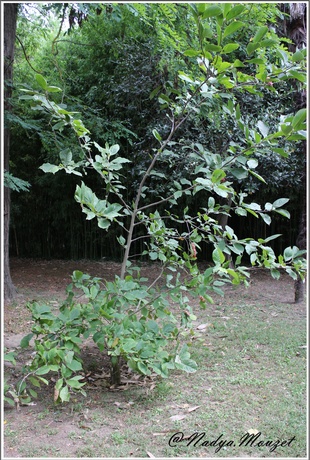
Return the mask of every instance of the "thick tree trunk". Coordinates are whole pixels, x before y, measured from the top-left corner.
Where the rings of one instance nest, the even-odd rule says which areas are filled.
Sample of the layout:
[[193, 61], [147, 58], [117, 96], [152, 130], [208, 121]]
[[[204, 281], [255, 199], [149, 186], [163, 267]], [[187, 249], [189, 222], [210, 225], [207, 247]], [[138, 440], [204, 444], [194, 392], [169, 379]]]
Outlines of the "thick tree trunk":
[[[12, 95], [13, 69], [16, 27], [18, 4], [14, 3], [6, 3], [4, 6], [4, 108], [6, 112], [11, 110], [10, 99]], [[4, 301], [8, 302], [14, 298], [16, 294], [16, 290], [11, 280], [9, 260], [9, 234], [10, 212], [10, 189], [4, 186], [4, 223], [3, 228], [4, 234], [3, 261], [4, 283]], [[6, 122], [4, 129], [4, 169], [9, 172], [10, 131], [10, 128]]]

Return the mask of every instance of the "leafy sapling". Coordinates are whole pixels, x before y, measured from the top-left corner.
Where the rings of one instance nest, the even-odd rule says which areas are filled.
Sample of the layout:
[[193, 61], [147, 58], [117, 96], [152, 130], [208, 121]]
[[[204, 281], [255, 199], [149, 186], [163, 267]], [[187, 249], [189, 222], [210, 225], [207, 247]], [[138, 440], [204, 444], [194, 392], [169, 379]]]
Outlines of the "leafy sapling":
[[[26, 91], [24, 97], [49, 116], [54, 132], [70, 127], [75, 134], [80, 152], [78, 161], [69, 149], [60, 151], [60, 163], [41, 165], [43, 172], [54, 174], [61, 170], [81, 177], [90, 167], [98, 174], [102, 181], [104, 191], [100, 197], [83, 180], [77, 185], [74, 198], [80, 205], [87, 220], [96, 219], [99, 227], [108, 232], [113, 222], [118, 225], [122, 234], [117, 240], [124, 250], [120, 273], [113, 281], [99, 280], [75, 270], [67, 290], [68, 296], [57, 316], [46, 306], [34, 304], [31, 308], [35, 323], [32, 332], [36, 337], [37, 356], [31, 366], [47, 372], [55, 370], [59, 374], [55, 389], [55, 400], [67, 401], [72, 390], [84, 391], [81, 375], [71, 376], [81, 370], [79, 355], [82, 338], [92, 337], [100, 350], [108, 353], [111, 361], [111, 384], [121, 383], [121, 359], [125, 360], [130, 368], [145, 375], [154, 373], [166, 378], [174, 368], [193, 373], [198, 365], [190, 358], [190, 347], [184, 338], [190, 332], [191, 322], [195, 318], [191, 298], [199, 299], [202, 308], [208, 302], [213, 302], [212, 295], [217, 294], [223, 295], [223, 285], [248, 283], [250, 269], [241, 263], [245, 255], [253, 267], [264, 267], [277, 279], [283, 269], [294, 279], [305, 274], [304, 252], [295, 247], [286, 249], [282, 255], [276, 256], [269, 243], [279, 234], [256, 240], [249, 238], [239, 239], [234, 230], [220, 219], [223, 215], [230, 216], [232, 212], [243, 218], [252, 215], [270, 225], [272, 211], [289, 219], [289, 212], [282, 208], [289, 200], [280, 198], [264, 205], [247, 201], [247, 194], [237, 189], [235, 181], [245, 181], [250, 175], [264, 184], [264, 179], [256, 171], [259, 162], [254, 156], [255, 152], [278, 147], [279, 139], [298, 140], [304, 130], [306, 113], [302, 110], [281, 122], [275, 131], [271, 132], [265, 123], [256, 120], [256, 126], [249, 126], [241, 110], [235, 92], [247, 91], [262, 97], [261, 86], [270, 81], [275, 82], [285, 78], [292, 78], [289, 65], [281, 70], [268, 62], [268, 56], [262, 52], [259, 62], [259, 69], [255, 77], [241, 70], [249, 63], [226, 58], [236, 49], [237, 43], [229, 43], [228, 37], [246, 24], [237, 18], [244, 11], [227, 4], [215, 8], [204, 5], [191, 5], [189, 10], [197, 27], [198, 49], [187, 50], [185, 55], [198, 58], [199, 73], [194, 66], [192, 73], [179, 72], [180, 88], [175, 90], [173, 98], [166, 94], [159, 94], [159, 102], [167, 112], [171, 130], [165, 137], [155, 129], [153, 134], [158, 146], [154, 149], [148, 165], [141, 174], [134, 200], [127, 200], [121, 172], [130, 160], [121, 156], [119, 145], [100, 145], [92, 139], [91, 134], [77, 114], [50, 100], [56, 87], [50, 87], [42, 76], [36, 77], [42, 91]], [[173, 139], [188, 119], [203, 117], [205, 102], [211, 98], [219, 102], [217, 110], [230, 117], [238, 130], [239, 139], [231, 141], [224, 155], [217, 152], [212, 152], [197, 142], [190, 146], [184, 141], [184, 148], [188, 148], [193, 170], [188, 178], [173, 182], [168, 194], [150, 200], [147, 192], [150, 179], [169, 151], [173, 151]], [[160, 265], [160, 276], [152, 281], [141, 275], [140, 267], [132, 264], [133, 246], [142, 233], [145, 244], [143, 254]], [[248, 57], [268, 44], [261, 39], [268, 31], [260, 27], [253, 40], [247, 47]], [[212, 263], [207, 269], [202, 269], [198, 263], [200, 248], [211, 245]], [[205, 17], [212, 18], [217, 32], [217, 45], [209, 46], [205, 38], [211, 34]], [[185, 196], [201, 203], [199, 211], [194, 214], [181, 202]], [[77, 291], [85, 296], [86, 302], [79, 302]], [[277, 40], [268, 38], [269, 46], [277, 46]], [[229, 259], [233, 256], [235, 260], [232, 267]], [[268, 85], [270, 91], [275, 88]]]

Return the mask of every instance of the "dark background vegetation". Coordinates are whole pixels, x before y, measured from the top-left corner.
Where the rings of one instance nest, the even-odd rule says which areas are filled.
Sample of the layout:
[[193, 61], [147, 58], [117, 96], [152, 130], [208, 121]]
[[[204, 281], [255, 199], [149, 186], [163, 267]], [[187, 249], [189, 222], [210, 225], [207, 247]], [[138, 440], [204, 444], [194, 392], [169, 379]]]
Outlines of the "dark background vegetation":
[[[107, 233], [99, 229], [95, 220], [87, 221], [73, 198], [76, 184], [80, 184], [80, 178], [63, 172], [56, 175], [44, 174], [38, 167], [43, 163], [57, 161], [58, 152], [48, 120], [43, 118], [18, 99], [20, 86], [36, 87], [34, 69], [41, 71], [51, 85], [58, 85], [64, 89], [64, 102], [70, 110], [79, 111], [94, 140], [103, 145], [117, 143], [121, 145], [121, 154], [132, 161], [124, 172], [128, 200], [134, 200], [140, 172], [145, 169], [155, 143], [152, 132], [155, 127], [163, 136], [169, 131], [166, 115], [160, 108], [155, 93], [161, 91], [171, 92], [178, 84], [177, 73], [193, 63], [180, 58], [159, 33], [155, 23], [162, 19], [155, 13], [148, 26], [126, 8], [117, 7], [93, 10], [85, 5], [84, 14], [70, 6], [70, 29], [55, 42], [63, 9], [60, 3], [59, 10], [38, 14], [31, 8], [20, 7], [17, 35], [12, 122], [10, 172], [32, 184], [29, 192], [12, 192], [10, 243], [10, 255], [19, 257], [80, 259], [121, 258], [120, 248], [115, 238], [119, 229], [111, 227]], [[281, 196], [291, 199], [286, 207], [291, 213], [291, 220], [274, 214], [271, 225], [267, 226], [260, 218], [233, 216], [227, 221], [239, 238], [247, 237], [260, 238], [276, 233], [283, 234], [280, 238], [271, 242], [276, 253], [296, 243], [301, 209], [305, 158], [302, 143], [287, 144], [283, 147], [290, 153], [286, 159], [271, 151], [257, 155], [260, 165], [257, 172], [265, 178], [267, 186], [253, 177], [236, 186], [249, 194], [248, 200], [259, 203], [272, 202]], [[199, 142], [211, 151], [225, 155], [225, 148], [231, 137], [238, 137], [228, 118], [219, 118], [216, 109], [216, 102], [211, 101], [203, 117], [190, 118], [183, 126], [175, 140], [187, 139], [188, 143]], [[240, 97], [241, 109], [249, 119], [258, 115], [273, 124], [273, 116], [280, 113], [287, 115], [296, 104], [298, 89], [289, 81], [276, 88], [276, 93], [266, 92], [264, 98], [242, 93]], [[188, 152], [176, 144], [175, 155], [160, 167], [167, 180], [153, 177], [149, 193], [154, 197], [164, 195], [171, 180], [189, 176], [192, 172]], [[280, 24], [284, 17], [279, 16], [275, 5], [269, 5], [260, 21]], [[186, 34], [191, 41], [191, 31], [186, 29], [185, 11], [180, 7], [178, 13], [180, 39]], [[102, 187], [97, 177], [89, 172], [86, 183], [99, 195]], [[202, 247], [198, 257], [204, 261], [210, 258], [209, 247]], [[193, 198], [186, 203], [194, 213], [202, 205]], [[247, 33], [243, 32], [245, 47], [255, 23], [252, 17]], [[64, 132], [62, 141], [72, 146], [71, 134]], [[143, 250], [143, 238], [135, 248], [137, 258]], [[244, 48], [240, 47], [234, 58], [244, 58]], [[44, 21], [49, 23], [43, 28]]]

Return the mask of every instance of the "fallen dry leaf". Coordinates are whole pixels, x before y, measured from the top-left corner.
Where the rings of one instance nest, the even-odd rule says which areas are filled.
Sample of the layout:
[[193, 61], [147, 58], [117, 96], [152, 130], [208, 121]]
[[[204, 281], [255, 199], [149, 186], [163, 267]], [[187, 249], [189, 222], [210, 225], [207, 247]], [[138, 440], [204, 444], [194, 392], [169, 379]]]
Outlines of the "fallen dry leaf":
[[191, 412], [197, 410], [200, 406], [199, 404], [198, 406], [194, 406], [187, 409], [189, 410], [186, 411]]
[[79, 424], [81, 425], [78, 426], [82, 429], [90, 431], [92, 430], [92, 428], [86, 425]]
[[55, 386], [54, 391], [54, 402], [56, 402], [59, 396], [59, 391]]
[[179, 415], [175, 415], [170, 417], [169, 418], [174, 421], [179, 420], [181, 420], [185, 418], [187, 416], [184, 414], [177, 414]]
[[203, 324], [200, 324], [199, 327], [198, 325], [196, 329], [201, 330], [207, 329], [206, 328], [210, 325], [206, 323]]
[[259, 433], [260, 432], [256, 429], [250, 429], [246, 431], [248, 432], [247, 433], [255, 435]]

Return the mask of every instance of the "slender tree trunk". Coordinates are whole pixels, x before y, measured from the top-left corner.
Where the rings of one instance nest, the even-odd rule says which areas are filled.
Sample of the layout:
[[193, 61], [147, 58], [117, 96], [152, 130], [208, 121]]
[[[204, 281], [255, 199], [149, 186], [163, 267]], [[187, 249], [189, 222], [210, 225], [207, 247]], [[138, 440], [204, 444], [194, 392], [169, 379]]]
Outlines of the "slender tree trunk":
[[121, 378], [120, 361], [120, 357], [118, 356], [112, 356], [111, 359], [111, 363], [110, 380], [112, 385], [120, 385], [121, 383]]
[[[222, 228], [225, 232], [225, 228], [228, 222], [229, 216], [230, 215], [224, 214], [219, 214], [218, 219], [218, 223]], [[232, 196], [231, 194], [225, 199], [220, 199], [219, 201], [222, 206], [226, 206], [226, 212], [229, 213], [231, 207], [232, 201]], [[225, 257], [228, 262], [229, 260], [229, 267], [234, 270], [234, 263], [231, 255], [229, 255], [225, 253]]]
[[[283, 35], [291, 39], [292, 43], [288, 45], [289, 51], [294, 52], [307, 46], [307, 3], [301, 2], [297, 2], [293, 3], [283, 3], [279, 5], [280, 10], [290, 15], [284, 19], [280, 25], [281, 31]], [[306, 152], [306, 143], [304, 140], [302, 152], [305, 158], [304, 165], [304, 169], [301, 173], [302, 181], [302, 189], [300, 213], [299, 228], [296, 244], [300, 249], [306, 249], [307, 214], [306, 207], [306, 163], [307, 159]], [[306, 90], [304, 89], [298, 91], [297, 84], [295, 102], [293, 109], [297, 111], [298, 110], [306, 107]], [[299, 278], [295, 283], [295, 303], [300, 302], [304, 300], [305, 290], [305, 283]]]
[[[13, 68], [15, 41], [17, 15], [18, 7], [18, 3], [5, 3], [4, 6], [4, 109], [6, 112], [11, 110], [10, 99], [12, 95]], [[4, 281], [4, 301], [8, 302], [14, 298], [16, 294], [16, 290], [13, 284], [10, 273], [9, 256], [9, 234], [10, 212], [10, 190], [8, 187], [4, 187], [4, 236], [3, 259]], [[10, 128], [6, 122], [4, 129], [4, 169], [9, 172], [10, 133]]]
[[[307, 44], [307, 22], [306, 24], [307, 16], [306, 12], [307, 10], [307, 4], [301, 2], [289, 3], [289, 12], [290, 16], [286, 23], [286, 31], [288, 36], [293, 42], [290, 46], [290, 50], [293, 52], [306, 46]], [[301, 249], [306, 249], [307, 214], [306, 207], [306, 142], [303, 140], [303, 153], [305, 156], [305, 168], [302, 172], [303, 183], [302, 188], [302, 198], [301, 213], [298, 236], [295, 244]], [[305, 283], [299, 278], [295, 283], [295, 303], [301, 302], [304, 300], [305, 292]], [[295, 103], [296, 107], [296, 110], [306, 107], [306, 90], [298, 91]]]
[[[304, 189], [302, 199], [303, 203], [303, 207], [301, 215], [299, 230], [299, 233], [296, 241], [296, 245], [301, 249], [306, 250], [306, 221], [307, 217], [306, 210], [306, 192]], [[295, 303], [299, 303], [303, 301], [305, 296], [305, 283], [299, 277], [295, 282]]]

